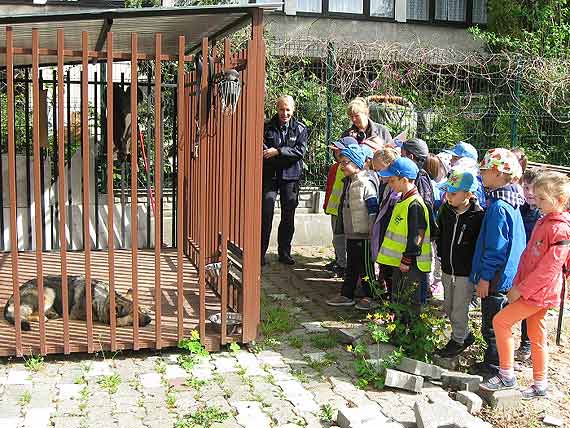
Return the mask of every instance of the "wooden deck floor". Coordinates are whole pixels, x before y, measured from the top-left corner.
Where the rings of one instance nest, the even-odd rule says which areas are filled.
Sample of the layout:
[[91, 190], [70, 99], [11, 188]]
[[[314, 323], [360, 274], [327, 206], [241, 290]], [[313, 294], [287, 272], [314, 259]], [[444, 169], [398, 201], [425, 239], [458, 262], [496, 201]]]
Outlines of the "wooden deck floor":
[[[162, 347], [176, 346], [178, 340], [177, 333], [177, 289], [176, 285], [177, 265], [177, 257], [176, 250], [164, 249], [161, 258], [161, 306], [162, 310], [161, 335]], [[0, 307], [2, 314], [0, 321], [0, 356], [15, 355], [15, 329], [3, 318], [3, 308], [12, 291], [11, 257], [9, 253], [0, 253]], [[184, 270], [184, 332], [186, 337], [198, 324], [198, 305], [199, 299], [197, 271], [185, 257]], [[138, 285], [140, 303], [155, 308], [154, 272], [154, 250], [139, 250]], [[127, 250], [115, 250], [115, 282], [117, 291], [126, 292], [131, 286], [131, 252]], [[46, 341], [48, 353], [63, 353], [63, 320], [48, 320], [46, 324]], [[86, 325], [84, 321], [70, 321], [70, 352], [87, 352]], [[19, 254], [19, 284], [36, 277], [36, 267], [35, 252], [27, 252]], [[92, 252], [91, 263], [92, 277], [107, 281], [108, 277], [107, 251]], [[22, 333], [23, 352], [27, 354], [40, 352], [39, 323], [32, 323], [32, 331]], [[95, 351], [110, 349], [110, 326], [94, 323], [93, 340]], [[139, 349], [155, 348], [155, 317], [148, 326], [139, 329]], [[43, 256], [44, 274], [60, 275], [60, 258], [58, 252], [46, 252]], [[68, 253], [68, 275], [82, 275], [84, 271], [84, 253], [80, 252]], [[132, 327], [117, 327], [117, 349], [133, 349], [133, 334]], [[216, 295], [207, 288], [206, 295], [206, 317], [220, 310], [220, 302]], [[216, 350], [219, 346], [219, 335], [207, 324], [206, 346], [211, 350]]]

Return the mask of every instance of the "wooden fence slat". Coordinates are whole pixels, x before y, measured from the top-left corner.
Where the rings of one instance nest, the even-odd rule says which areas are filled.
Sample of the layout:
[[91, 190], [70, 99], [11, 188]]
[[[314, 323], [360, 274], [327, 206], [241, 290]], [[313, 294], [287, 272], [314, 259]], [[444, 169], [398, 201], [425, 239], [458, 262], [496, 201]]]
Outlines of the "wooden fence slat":
[[[155, 60], [155, 67], [155, 134], [154, 138], [155, 142], [155, 160], [154, 171], [156, 203], [155, 204], [155, 247], [154, 251], [155, 255], [155, 317], [156, 321], [155, 325], [156, 349], [161, 349], [161, 295], [162, 297], [160, 278], [161, 273], [160, 264], [162, 241], [161, 218], [162, 182], [161, 178], [162, 174], [161, 161], [162, 163], [162, 116], [161, 112], [162, 102], [162, 95], [161, 86], [162, 82], [161, 65], [160, 60]], [[158, 32], [155, 36], [155, 53], [156, 58], [161, 58], [162, 39], [162, 35]]]
[[[206, 207], [206, 176], [207, 146], [208, 136], [207, 130], [208, 126], [207, 107], [208, 79], [208, 38], [203, 38], [202, 43], [202, 54], [203, 66], [201, 76], [200, 89], [200, 131], [199, 162], [199, 207]], [[209, 213], [201, 213], [200, 217], [198, 221], [199, 227], [199, 262], [198, 266], [199, 274], [199, 331], [201, 340], [204, 341], [205, 336], [205, 261], [207, 248], [206, 243], [206, 218]]]
[[14, 63], [13, 30], [11, 27], [6, 27], [6, 62], [7, 84], [7, 124], [9, 187], [11, 190], [9, 195], [10, 203], [10, 242], [12, 281], [14, 300], [15, 340], [15, 347], [17, 356], [22, 356], [22, 350], [21, 321], [20, 308], [19, 275], [18, 262], [17, 212], [16, 166], [15, 128], [14, 93]]
[[[137, 148], [138, 128], [138, 110], [137, 101], [138, 83], [137, 78], [131, 78], [131, 184], [131, 237], [132, 259], [132, 295], [134, 308], [138, 308], [139, 301], [138, 290], [138, 200], [137, 194], [138, 186], [138, 152]], [[138, 76], [138, 33], [131, 33], [131, 52], [132, 56], [131, 69], [131, 76]], [[133, 350], [139, 350], [139, 327], [138, 322], [139, 317], [138, 310], [133, 310]]]
[[67, 217], [65, 199], [65, 138], [64, 115], [64, 58], [63, 54], [64, 50], [64, 29], [58, 29], [57, 34], [58, 51], [57, 58], [57, 112], [58, 162], [58, 178], [59, 224], [61, 271], [62, 285], [62, 308], [64, 336], [64, 354], [70, 354], [69, 331], [69, 310], [67, 272], [67, 250], [66, 219]]
[[[33, 155], [34, 177], [34, 197], [35, 219], [35, 245], [38, 299], [39, 303], [44, 301], [43, 273], [43, 256], [42, 252], [43, 246], [42, 221], [42, 204], [43, 190], [41, 186], [40, 136], [40, 111], [39, 107], [40, 101], [39, 72], [39, 30], [35, 27], [32, 31], [32, 77], [33, 105]], [[39, 330], [40, 338], [40, 354], [46, 355], [45, 322], [44, 305], [38, 305]]]
[[88, 53], [89, 39], [88, 32], [82, 31], [82, 90], [81, 109], [82, 115], [81, 120], [83, 159], [82, 165], [83, 181], [83, 245], [85, 261], [85, 280], [86, 282], [85, 291], [87, 334], [87, 346], [89, 354], [94, 352], [93, 337], [92, 291], [91, 282], [91, 254], [90, 217], [90, 147], [89, 124], [89, 115], [88, 84], [89, 76], [88, 72], [89, 60]]
[[[228, 273], [229, 269], [228, 262], [228, 245], [230, 222], [230, 205], [231, 185], [230, 174], [225, 173], [223, 177], [222, 189], [221, 193], [222, 199], [222, 206], [221, 210], [222, 214], [221, 255], [221, 276], [220, 280], [221, 292], [221, 336], [220, 341], [222, 345], [227, 344], [227, 318], [228, 296]], [[222, 144], [222, 171], [230, 171], [231, 153], [231, 145]], [[230, 39], [224, 38], [224, 70], [228, 70], [232, 68]], [[223, 124], [223, 143], [230, 141], [230, 137], [232, 121], [232, 116], [226, 116], [222, 118]]]
[[110, 295], [110, 314], [114, 314], [110, 318], [110, 343], [112, 352], [117, 350], [116, 326], [116, 314], [115, 283], [115, 258], [114, 252], [115, 248], [114, 229], [114, 192], [113, 188], [114, 172], [114, 159], [113, 146], [114, 136], [113, 83], [113, 32], [107, 33], [107, 50], [109, 54], [107, 58], [107, 89], [106, 104], [107, 160], [107, 192], [108, 214], [108, 263], [109, 265], [108, 276]]
[[183, 258], [184, 240], [184, 205], [186, 205], [184, 198], [185, 157], [184, 144], [186, 140], [184, 138], [186, 130], [184, 129], [186, 124], [184, 112], [185, 102], [185, 98], [183, 95], [185, 91], [185, 64], [184, 60], [185, 48], [185, 36], [179, 36], [178, 41], [178, 70], [177, 89], [178, 93], [177, 100], [177, 126], [178, 130], [177, 134], [178, 140], [177, 145], [178, 157], [177, 192], [177, 253], [177, 321], [178, 340], [184, 339], [184, 310], [183, 306], [184, 300], [184, 262]]

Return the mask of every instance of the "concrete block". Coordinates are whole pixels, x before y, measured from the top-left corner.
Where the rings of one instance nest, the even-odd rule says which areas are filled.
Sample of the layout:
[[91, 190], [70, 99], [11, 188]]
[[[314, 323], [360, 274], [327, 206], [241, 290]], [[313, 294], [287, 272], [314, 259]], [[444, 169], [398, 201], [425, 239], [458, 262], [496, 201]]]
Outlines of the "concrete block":
[[442, 373], [441, 378], [443, 384], [443, 388], [449, 388], [460, 389], [461, 385], [465, 383], [474, 383], [479, 382], [480, 384], [483, 380], [482, 376], [468, 374], [459, 372], [453, 372], [450, 371]]
[[444, 427], [467, 428], [491, 428], [492, 425], [466, 412], [465, 408], [461, 409], [443, 404], [429, 404], [424, 401], [418, 400], [414, 405], [414, 412], [416, 419], [416, 424], [418, 428], [439, 428]]
[[421, 392], [423, 385], [423, 377], [390, 369], [386, 369], [386, 376], [385, 385], [391, 387], [407, 390], [418, 393]]
[[306, 329], [307, 333], [325, 333], [329, 331], [326, 328], [322, 327], [320, 322], [305, 322], [300, 324]]
[[492, 408], [496, 408], [501, 410], [514, 409], [518, 408], [521, 404], [522, 396], [521, 392], [517, 389], [513, 389], [498, 391], [493, 392], [480, 389], [479, 393], [489, 404]]
[[335, 333], [339, 341], [343, 344], [352, 344], [363, 336], [367, 331], [366, 326], [362, 325], [354, 328], [340, 328], [334, 329], [334, 333]]
[[385, 358], [391, 354], [396, 350], [395, 346], [387, 343], [380, 343], [378, 344], [368, 345], [369, 360], [376, 360]]
[[416, 360], [404, 357], [401, 362], [395, 369], [408, 373], [425, 377], [432, 379], [440, 379], [443, 372], [443, 370], [441, 367]]
[[383, 413], [379, 405], [368, 405], [370, 406], [365, 406], [353, 408], [343, 407], [338, 409], [337, 424], [340, 428], [352, 428], [364, 426], [384, 426], [383, 424], [387, 422], [387, 418]]
[[476, 394], [472, 392], [466, 391], [458, 391], [456, 395], [456, 399], [467, 407], [467, 411], [472, 414], [476, 414], [476, 413], [480, 412], [483, 403], [481, 397]]
[[543, 423], [547, 425], [560, 427], [563, 426], [563, 422], [562, 419], [550, 415], [546, 415], [543, 419]]
[[458, 390], [461, 391], [467, 391], [471, 392], [476, 393], [479, 391], [480, 381], [476, 379], [475, 379], [459, 383]]
[[310, 362], [314, 362], [318, 363], [324, 361], [326, 357], [326, 353], [324, 352], [317, 352], [315, 353], [310, 353], [306, 355], [306, 357]]
[[433, 358], [433, 362], [437, 365], [445, 369], [455, 371], [459, 366], [459, 357], [447, 358], [440, 357], [438, 356], [434, 356]]

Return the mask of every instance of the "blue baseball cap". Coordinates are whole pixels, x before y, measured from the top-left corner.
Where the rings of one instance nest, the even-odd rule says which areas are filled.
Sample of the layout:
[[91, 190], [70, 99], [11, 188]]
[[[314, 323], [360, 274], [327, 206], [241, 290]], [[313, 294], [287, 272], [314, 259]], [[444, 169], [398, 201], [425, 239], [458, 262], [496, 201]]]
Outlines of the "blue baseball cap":
[[365, 160], [365, 155], [361, 148], [361, 146], [357, 144], [352, 144], [347, 147], [341, 150], [339, 155], [346, 157], [352, 162], [361, 170], [364, 166]]
[[443, 150], [443, 152], [448, 153], [454, 156], [461, 158], [467, 157], [475, 160], [476, 162], [478, 159], [478, 153], [474, 146], [468, 143], [461, 141], [455, 145], [452, 149]]
[[446, 181], [439, 186], [440, 188], [445, 190], [448, 192], [456, 192], [460, 191], [469, 192], [473, 192], [477, 190], [479, 186], [479, 184], [475, 174], [472, 171], [463, 169], [453, 168]]
[[361, 144], [360, 147], [360, 148], [364, 155], [365, 160], [370, 159], [372, 159], [374, 155], [374, 153], [371, 147], [365, 144]]
[[358, 143], [356, 139], [352, 137], [348, 136], [347, 137], [343, 137], [338, 140], [333, 142], [329, 147], [335, 150], [342, 150], [347, 147], [351, 145], [358, 145]]
[[393, 176], [403, 177], [415, 180], [417, 177], [419, 171], [417, 166], [415, 162], [408, 158], [404, 157], [400, 157], [392, 162], [388, 168], [379, 172], [380, 176], [385, 178]]

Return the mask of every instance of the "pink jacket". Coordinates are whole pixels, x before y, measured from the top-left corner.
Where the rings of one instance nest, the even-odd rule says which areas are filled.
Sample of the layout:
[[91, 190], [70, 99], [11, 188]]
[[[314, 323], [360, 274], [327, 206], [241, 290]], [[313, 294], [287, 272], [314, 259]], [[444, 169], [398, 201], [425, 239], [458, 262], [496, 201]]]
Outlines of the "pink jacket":
[[523, 299], [530, 305], [546, 308], [557, 307], [560, 303], [562, 280], [562, 268], [569, 258], [570, 246], [552, 245], [557, 242], [570, 239], [570, 212], [550, 213], [537, 221], [526, 248], [523, 253], [520, 260], [517, 273], [513, 281], [513, 285], [521, 294]]

